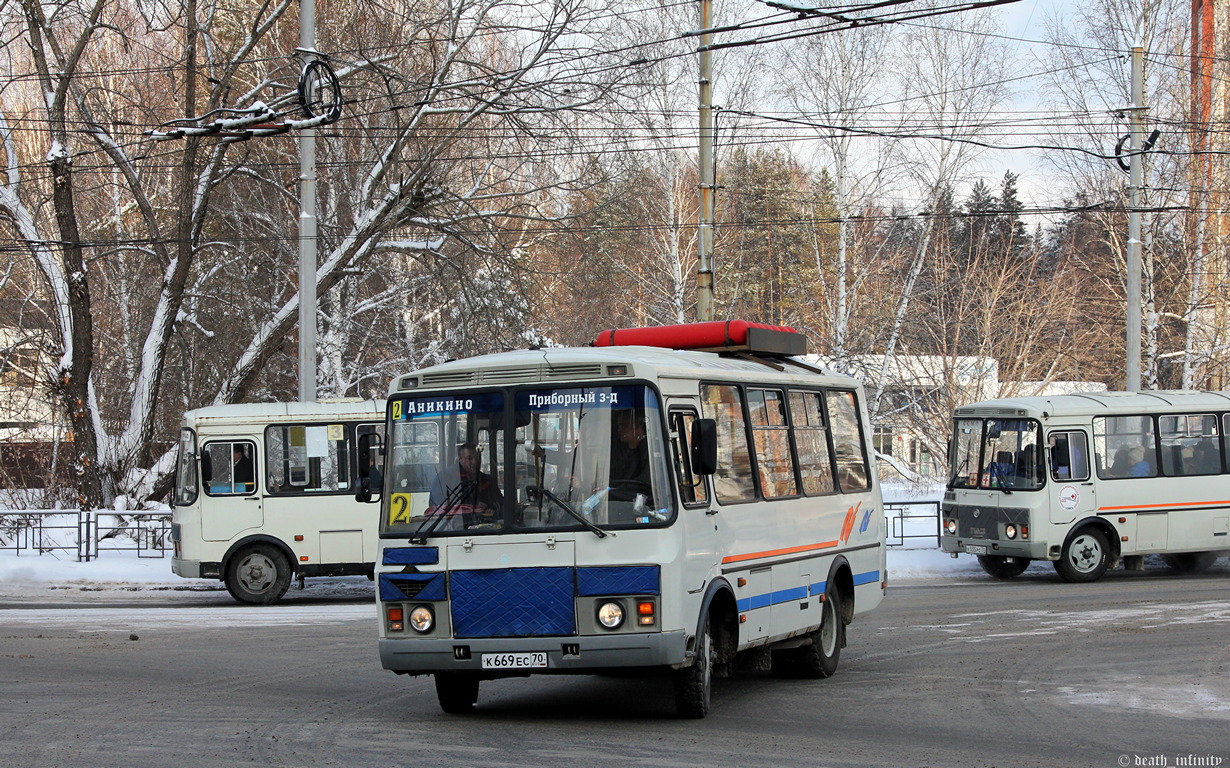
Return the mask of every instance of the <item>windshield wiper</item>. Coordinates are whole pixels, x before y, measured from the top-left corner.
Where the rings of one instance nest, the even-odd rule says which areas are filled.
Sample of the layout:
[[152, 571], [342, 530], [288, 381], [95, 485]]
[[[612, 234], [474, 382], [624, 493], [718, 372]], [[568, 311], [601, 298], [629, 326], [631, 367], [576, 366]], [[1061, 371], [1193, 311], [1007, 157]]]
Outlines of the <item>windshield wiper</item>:
[[575, 509], [569, 504], [544, 487], [539, 489], [540, 494], [554, 502], [563, 509], [571, 516], [581, 523], [594, 533], [600, 538], [604, 538], [609, 535], [614, 537], [615, 533], [605, 531], [598, 526]]
[[967, 467], [969, 462], [969, 457], [967, 454], [959, 466], [952, 474], [949, 481], [946, 486], [946, 490], [953, 490], [957, 482], [957, 478], [961, 476]]
[[475, 482], [462, 479], [449, 493], [443, 502], [439, 505], [421, 522], [419, 528], [411, 535], [410, 543], [426, 544], [426, 538], [448, 515], [475, 486]]

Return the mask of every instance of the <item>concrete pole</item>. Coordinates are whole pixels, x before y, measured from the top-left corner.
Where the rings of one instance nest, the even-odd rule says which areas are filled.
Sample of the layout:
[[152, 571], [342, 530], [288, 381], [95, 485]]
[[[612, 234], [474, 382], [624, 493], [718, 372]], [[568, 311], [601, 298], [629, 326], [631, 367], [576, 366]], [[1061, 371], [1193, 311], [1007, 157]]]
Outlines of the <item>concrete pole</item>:
[[711, 85], [712, 70], [711, 33], [707, 31], [712, 28], [712, 0], [700, 0], [700, 22], [699, 83], [699, 207], [698, 240], [697, 321], [702, 322], [714, 320], [714, 299], [713, 254], [715, 210], [715, 172], [713, 160], [714, 130]]
[[[317, 366], [316, 349], [317, 332], [316, 325], [317, 291], [316, 277], [317, 263], [316, 162], [316, 129], [310, 128], [300, 131], [299, 140], [300, 162], [300, 194], [301, 210], [299, 222], [299, 370], [298, 393], [300, 402], [314, 402], [317, 396], [316, 383]], [[315, 58], [315, 0], [300, 0], [300, 50], [304, 67]]]
[[1143, 200], [1144, 176], [1144, 162], [1142, 150], [1144, 138], [1144, 120], [1146, 108], [1144, 103], [1143, 47], [1138, 43], [1131, 48], [1131, 89], [1132, 103], [1129, 109], [1130, 147], [1129, 232], [1127, 247], [1126, 302], [1126, 353], [1125, 386], [1126, 391], [1140, 391], [1142, 386], [1141, 348], [1142, 340], [1142, 215], [1140, 210]]

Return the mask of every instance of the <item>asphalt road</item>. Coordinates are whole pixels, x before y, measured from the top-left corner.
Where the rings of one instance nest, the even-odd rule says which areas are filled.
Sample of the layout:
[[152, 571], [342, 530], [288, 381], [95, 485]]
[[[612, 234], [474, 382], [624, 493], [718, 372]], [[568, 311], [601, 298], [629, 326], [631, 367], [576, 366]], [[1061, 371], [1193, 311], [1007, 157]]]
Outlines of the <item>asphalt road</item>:
[[267, 608], [236, 607], [224, 594], [183, 605], [175, 594], [135, 603], [66, 601], [0, 608], [0, 761], [6, 767], [279, 766], [818, 766], [1026, 766], [1230, 765], [1230, 574], [1225, 567], [1194, 578], [1116, 573], [1093, 585], [1066, 585], [1045, 570], [1005, 583], [980, 578], [891, 587], [882, 608], [852, 626], [838, 674], [826, 681], [778, 681], [766, 673], [746, 672], [715, 683], [713, 713], [702, 722], [676, 719], [668, 682], [579, 676], [484, 682], [475, 714], [449, 717], [439, 710], [430, 678], [398, 677], [381, 669], [375, 652], [374, 607], [353, 599], [295, 601]]

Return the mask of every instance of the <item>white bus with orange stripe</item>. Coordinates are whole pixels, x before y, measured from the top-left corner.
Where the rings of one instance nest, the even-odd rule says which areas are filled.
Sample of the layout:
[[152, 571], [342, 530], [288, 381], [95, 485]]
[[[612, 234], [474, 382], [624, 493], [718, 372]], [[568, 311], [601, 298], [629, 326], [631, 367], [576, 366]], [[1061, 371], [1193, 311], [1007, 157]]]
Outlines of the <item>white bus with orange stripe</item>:
[[1093, 582], [1121, 561], [1129, 569], [1142, 569], [1145, 555], [1158, 554], [1167, 565], [1184, 573], [1204, 570], [1230, 550], [1230, 484], [1227, 435], [1230, 431], [1230, 392], [1151, 391], [1135, 393], [1109, 392], [993, 400], [957, 408], [950, 450], [951, 474], [943, 505], [941, 547], [950, 554], [974, 554], [987, 572], [1002, 579], [1017, 576], [1034, 560], [1050, 560], [1061, 577], [1070, 582]]
[[603, 333], [593, 347], [525, 350], [445, 363], [396, 378], [390, 392], [377, 576], [382, 664], [397, 674], [433, 674], [440, 705], [447, 712], [466, 712], [476, 704], [481, 681], [504, 677], [631, 670], [673, 675], [676, 707], [683, 716], [702, 717], [709, 711], [711, 678], [739, 667], [767, 665], [779, 676], [821, 678], [835, 673], [849, 622], [879, 604], [885, 587], [885, 527], [878, 482], [872, 469], [870, 430], [859, 382], [805, 365], [803, 337], [790, 329], [722, 322]]

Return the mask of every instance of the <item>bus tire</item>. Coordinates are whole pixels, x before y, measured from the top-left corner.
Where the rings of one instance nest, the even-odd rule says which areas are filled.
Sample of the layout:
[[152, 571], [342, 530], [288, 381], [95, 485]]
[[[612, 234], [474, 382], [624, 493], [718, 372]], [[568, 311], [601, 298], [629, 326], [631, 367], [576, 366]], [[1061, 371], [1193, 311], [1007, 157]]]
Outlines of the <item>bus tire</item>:
[[840, 592], [830, 580], [826, 589], [825, 600], [822, 610], [822, 625], [811, 634], [811, 642], [799, 648], [800, 673], [803, 677], [811, 679], [823, 679], [831, 677], [837, 671], [841, 650], [845, 643], [845, 626]]
[[228, 562], [225, 579], [227, 590], [237, 601], [257, 605], [269, 605], [281, 599], [289, 587], [292, 573], [289, 562], [284, 554], [274, 546], [266, 544], [257, 544], [239, 551]]
[[1016, 577], [1026, 570], [1031, 562], [1028, 558], [1018, 557], [986, 555], [978, 555], [977, 559], [979, 564], [986, 573], [993, 577], [1000, 579], [1007, 579]]
[[1109, 548], [1106, 535], [1095, 527], [1087, 526], [1076, 531], [1065, 543], [1060, 558], [1054, 562], [1055, 569], [1064, 580], [1071, 583], [1086, 583], [1096, 581], [1105, 573], [1109, 564]]
[[695, 719], [705, 718], [710, 709], [713, 667], [716, 661], [716, 650], [709, 627], [709, 619], [707, 615], [700, 623], [695, 643], [696, 651], [693, 663], [689, 666], [674, 671], [674, 689], [677, 712], [681, 717]]
[[1218, 558], [1218, 552], [1197, 552], [1177, 554], [1162, 555], [1163, 562], [1172, 569], [1184, 574], [1193, 574], [1200, 573], [1210, 568]]
[[805, 643], [795, 648], [773, 652], [771, 658], [771, 673], [775, 678], [824, 679], [830, 677], [836, 672], [839, 662], [841, 649], [844, 644], [845, 625], [843, 621], [840, 594], [833, 584], [827, 587], [824, 601], [821, 605], [822, 626], [807, 635]]
[[435, 672], [433, 676], [439, 705], [445, 713], [454, 714], [464, 714], [472, 711], [478, 699], [480, 680], [476, 675], [462, 672]]

